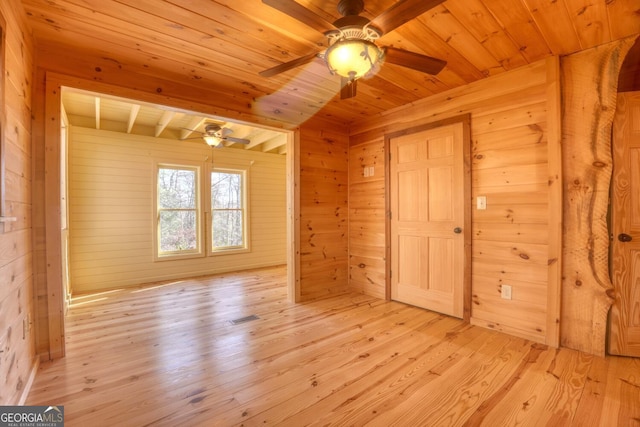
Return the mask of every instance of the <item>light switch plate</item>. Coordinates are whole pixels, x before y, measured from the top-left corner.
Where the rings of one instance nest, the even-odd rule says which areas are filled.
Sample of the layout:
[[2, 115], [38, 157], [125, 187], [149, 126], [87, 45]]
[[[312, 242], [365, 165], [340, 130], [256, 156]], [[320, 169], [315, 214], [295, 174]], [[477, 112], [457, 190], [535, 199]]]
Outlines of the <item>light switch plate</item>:
[[486, 196], [478, 196], [476, 200], [476, 206], [478, 210], [486, 210], [487, 203], [486, 200]]
[[504, 285], [504, 283], [501, 287], [501, 295], [502, 299], [512, 300], [512, 287], [509, 285]]

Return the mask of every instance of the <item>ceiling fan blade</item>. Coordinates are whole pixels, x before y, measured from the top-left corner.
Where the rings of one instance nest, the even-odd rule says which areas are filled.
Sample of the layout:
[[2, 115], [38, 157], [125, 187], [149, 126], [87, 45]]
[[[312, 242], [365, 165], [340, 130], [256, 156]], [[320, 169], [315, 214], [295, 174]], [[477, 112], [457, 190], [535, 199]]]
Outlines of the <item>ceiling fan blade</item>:
[[313, 53], [293, 60], [273, 67], [262, 71], [258, 74], [264, 77], [271, 77], [278, 74], [292, 69], [310, 62], [317, 57], [318, 57], [318, 53]]
[[382, 30], [384, 34], [388, 33], [392, 31], [407, 22], [421, 15], [432, 8], [444, 2], [446, 0], [400, 0], [372, 20], [372, 25]]
[[192, 132], [203, 134], [204, 133], [198, 130], [184, 127], [180, 127], [180, 129]]
[[249, 140], [240, 138], [228, 137], [223, 137], [225, 138], [221, 138], [225, 141], [233, 142], [243, 144], [249, 144], [250, 142]]
[[293, 0], [262, 0], [263, 3], [276, 9], [305, 24], [306, 25], [322, 33], [335, 28], [333, 24], [300, 4]]
[[349, 81], [349, 79], [345, 77], [341, 77], [341, 84], [340, 99], [348, 99], [356, 96], [357, 86], [357, 80]]
[[[204, 133], [195, 129], [192, 129], [184, 127], [180, 127], [181, 131], [181, 134], [179, 140], [183, 141], [188, 140], [202, 139]], [[193, 133], [199, 134], [199, 136], [193, 137], [188, 137]]]
[[446, 65], [446, 61], [420, 54], [404, 50], [386, 46], [385, 61], [386, 62], [434, 75], [438, 74]]

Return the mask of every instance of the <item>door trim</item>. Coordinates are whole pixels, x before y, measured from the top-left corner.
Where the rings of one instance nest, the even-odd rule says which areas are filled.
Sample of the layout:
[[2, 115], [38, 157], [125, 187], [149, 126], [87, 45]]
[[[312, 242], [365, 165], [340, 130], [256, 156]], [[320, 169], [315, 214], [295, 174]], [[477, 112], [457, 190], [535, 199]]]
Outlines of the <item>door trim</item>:
[[463, 292], [463, 320], [469, 323], [471, 311], [471, 184], [470, 122], [472, 114], [465, 114], [422, 124], [384, 135], [385, 181], [385, 257], [386, 261], [385, 274], [385, 300], [391, 300], [391, 231], [390, 168], [390, 139], [453, 124], [461, 123], [463, 130], [463, 158], [464, 180], [464, 217], [463, 224], [464, 246], [464, 269]]

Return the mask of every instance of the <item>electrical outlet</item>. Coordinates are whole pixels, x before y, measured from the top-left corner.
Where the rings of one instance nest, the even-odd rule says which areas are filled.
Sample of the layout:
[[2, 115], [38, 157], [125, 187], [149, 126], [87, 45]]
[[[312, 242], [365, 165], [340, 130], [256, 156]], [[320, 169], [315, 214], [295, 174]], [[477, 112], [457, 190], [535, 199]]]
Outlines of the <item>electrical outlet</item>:
[[509, 285], [504, 285], [504, 283], [501, 287], [501, 295], [502, 299], [512, 300], [512, 287]]

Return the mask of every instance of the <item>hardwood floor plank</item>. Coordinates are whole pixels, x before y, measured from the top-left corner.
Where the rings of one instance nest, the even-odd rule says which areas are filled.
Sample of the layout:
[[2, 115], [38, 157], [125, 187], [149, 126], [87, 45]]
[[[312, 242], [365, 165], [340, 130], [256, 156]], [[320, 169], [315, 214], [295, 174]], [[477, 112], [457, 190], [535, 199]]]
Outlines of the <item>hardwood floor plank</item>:
[[[331, 375], [336, 372], [330, 367], [350, 365], [350, 373], [358, 370], [361, 364], [375, 362], [367, 360], [371, 356], [370, 352], [376, 340], [374, 333], [389, 335], [406, 333], [418, 320], [409, 317], [413, 309], [396, 303], [394, 311], [385, 313], [383, 317], [375, 316], [372, 308], [369, 320], [353, 326], [354, 332], [347, 334], [341, 334], [329, 343], [314, 342], [294, 353], [289, 352], [287, 357], [278, 361], [277, 365], [270, 364], [270, 370], [255, 378], [254, 382], [234, 396], [244, 403], [242, 411], [244, 421], [254, 416], [261, 416], [264, 411], [273, 407], [273, 401], [295, 401], [295, 405], [288, 405], [286, 409], [279, 408], [277, 417], [281, 417], [294, 408], [303, 408], [309, 398], [313, 404], [325, 385], [335, 386], [333, 379], [327, 378], [321, 373], [326, 372]], [[239, 414], [235, 412], [219, 416], [222, 422], [231, 425]], [[278, 423], [278, 419], [268, 418], [268, 424]], [[433, 313], [433, 319], [442, 317]], [[344, 377], [344, 371], [340, 369], [340, 376]], [[308, 390], [313, 390], [313, 394], [308, 394]], [[296, 360], [290, 360], [292, 355]]]
[[[310, 407], [314, 408], [317, 415], [316, 406], [318, 402], [335, 395], [340, 388], [348, 388], [353, 393], [353, 384], [364, 379], [368, 386], [379, 374], [380, 368], [403, 358], [406, 353], [423, 343], [423, 340], [415, 339], [409, 345], [399, 345], [414, 336], [417, 327], [426, 327], [437, 328], [439, 323], [449, 323], [441, 316], [435, 315], [427, 322], [412, 315], [413, 309], [402, 314], [406, 317], [386, 320], [386, 326], [379, 322], [368, 323], [363, 329], [363, 334], [355, 341], [351, 340], [333, 351], [330, 358], [323, 360], [322, 365], [313, 364], [305, 388], [300, 388], [298, 394], [292, 396], [291, 387], [280, 390], [288, 395], [282, 397], [290, 402], [285, 411], [281, 408], [274, 410], [273, 405], [265, 406], [259, 400], [261, 410], [255, 410], [259, 413], [252, 422], [278, 424], [284, 422], [291, 423], [290, 417]], [[340, 366], [339, 370], [332, 369], [332, 367]], [[390, 326], [389, 320], [395, 323]]]
[[587, 374], [594, 356], [592, 356], [576, 352], [565, 352], [557, 351], [556, 358], [547, 371], [556, 381], [548, 381], [547, 384], [553, 384], [553, 388], [549, 388], [540, 392], [540, 396], [543, 397], [544, 410], [538, 421], [538, 425], [571, 425], [586, 383]]
[[[609, 401], [616, 397], [619, 399], [616, 406], [618, 406], [617, 416], [613, 413], [609, 419], [618, 425], [640, 426], [640, 359], [636, 358], [620, 357], [615, 357], [610, 360], [610, 365], [613, 365], [614, 377], [610, 384], [613, 391], [612, 395]], [[606, 394], [609, 398], [609, 386]]]
[[[640, 425], [640, 362], [636, 359], [614, 357], [598, 358], [566, 349], [554, 349], [462, 322], [458, 319], [395, 302], [381, 300], [359, 294], [342, 294], [299, 304], [287, 302], [284, 266], [155, 284], [90, 295], [76, 295], [66, 320], [67, 357], [41, 365], [26, 403], [30, 405], [64, 405], [66, 426], [187, 426], [328, 425], [419, 426], [586, 425]], [[260, 318], [234, 325], [231, 320], [254, 314]]]
[[[496, 333], [481, 342], [477, 349], [468, 345], [455, 352], [455, 360], [450, 359], [430, 370], [425, 371], [426, 377], [408, 384], [402, 391], [400, 402], [394, 409], [383, 414], [376, 413], [375, 424], [422, 425], [458, 425], [472, 414], [482, 401], [484, 396], [488, 396], [503, 383], [513, 365], [514, 353], [518, 353], [522, 347], [522, 342], [514, 341], [510, 337]], [[515, 357], [516, 363], [522, 357]]]
[[604, 402], [602, 397], [606, 394], [607, 379], [609, 359], [597, 357], [593, 357], [586, 377], [584, 389], [578, 407], [574, 416], [573, 421], [576, 425], [599, 425], [601, 415], [603, 412], [603, 406]]
[[519, 366], [497, 392], [482, 403], [477, 411], [465, 422], [465, 426], [490, 425], [527, 425], [536, 426], [544, 404], [544, 389], [553, 386], [548, 384], [550, 377], [548, 369], [555, 359], [557, 351], [538, 344], [533, 344], [530, 351], [520, 362]]
[[[460, 349], [472, 347], [471, 341], [479, 343], [485, 340], [490, 333], [472, 336], [468, 334], [455, 333], [468, 327], [458, 320], [453, 328], [449, 324], [455, 320], [448, 318], [436, 325], [428, 325], [428, 340], [419, 340], [404, 353], [394, 352], [387, 364], [375, 366], [372, 370], [364, 372], [355, 380], [341, 384], [335, 391], [320, 402], [320, 411], [316, 411], [317, 404], [286, 420], [295, 425], [314, 418], [314, 412], [322, 414], [317, 420], [318, 425], [334, 422], [339, 425], [363, 425], [377, 418], [379, 414], [392, 410], [404, 399], [405, 388], [417, 381], [426, 383], [433, 380], [439, 376], [438, 368], [456, 363], [460, 357]], [[391, 349], [405, 348], [392, 342]]]

